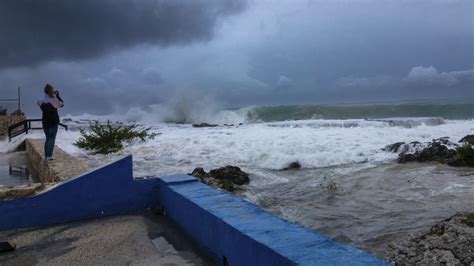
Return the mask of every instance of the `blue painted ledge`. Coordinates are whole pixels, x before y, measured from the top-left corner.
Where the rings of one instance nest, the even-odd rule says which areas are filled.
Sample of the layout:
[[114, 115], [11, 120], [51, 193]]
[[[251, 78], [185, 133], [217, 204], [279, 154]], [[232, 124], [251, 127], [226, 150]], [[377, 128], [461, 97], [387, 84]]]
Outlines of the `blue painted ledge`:
[[192, 177], [184, 175], [161, 177], [159, 182], [159, 202], [161, 207], [165, 209], [167, 215], [198, 243], [202, 249], [212, 257], [218, 265], [222, 265], [226, 260], [229, 265], [390, 265], [385, 262], [369, 254], [349, 245], [340, 244], [316, 232], [272, 215], [260, 209], [254, 205], [228, 193], [208, 187]]
[[388, 265], [387, 263], [349, 245], [340, 244], [316, 232], [274, 216], [260, 209], [254, 205], [228, 193], [208, 187], [193, 177], [185, 175], [169, 176], [139, 180], [133, 179], [132, 156], [127, 156], [117, 161], [60, 183], [53, 188], [38, 195], [21, 199], [0, 201], [0, 230], [44, 226], [93, 218], [131, 213], [148, 208], [164, 208], [168, 216], [201, 247], [203, 251], [213, 258], [218, 265], [223, 265], [225, 260], [229, 265]]
[[21, 199], [0, 201], [0, 230], [6, 230], [20, 228], [36, 227], [113, 215], [125, 214], [149, 208], [155, 208], [158, 203], [158, 178], [144, 179], [133, 179], [132, 156], [130, 155], [119, 160], [76, 177], [60, 183], [51, 189], [35, 196]]

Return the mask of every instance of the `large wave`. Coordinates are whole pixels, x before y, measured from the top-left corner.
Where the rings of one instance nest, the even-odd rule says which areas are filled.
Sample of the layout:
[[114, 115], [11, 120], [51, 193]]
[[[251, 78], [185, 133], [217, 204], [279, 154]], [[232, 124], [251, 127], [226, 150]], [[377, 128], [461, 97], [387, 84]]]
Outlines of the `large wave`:
[[439, 125], [444, 123], [444, 119], [474, 119], [474, 103], [456, 104], [404, 104], [382, 105], [347, 105], [335, 106], [323, 105], [289, 106], [253, 106], [237, 109], [223, 109], [219, 101], [208, 96], [181, 95], [171, 98], [167, 103], [151, 105], [144, 107], [133, 107], [124, 114], [94, 117], [89, 115], [81, 116], [97, 120], [126, 120], [147, 123], [171, 123], [182, 124], [207, 123], [223, 125], [230, 124], [272, 122], [309, 120], [323, 120], [327, 122], [319, 122], [320, 126], [325, 123], [329, 126], [337, 126], [342, 127], [358, 126], [361, 122], [328, 122], [332, 120], [351, 120], [358, 119], [385, 124], [391, 126], [414, 127], [422, 125]]

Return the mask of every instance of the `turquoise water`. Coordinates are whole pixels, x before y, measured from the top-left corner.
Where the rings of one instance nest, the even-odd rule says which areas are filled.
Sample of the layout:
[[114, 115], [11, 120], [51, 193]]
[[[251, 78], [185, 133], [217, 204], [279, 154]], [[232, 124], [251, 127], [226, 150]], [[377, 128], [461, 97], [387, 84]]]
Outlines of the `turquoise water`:
[[447, 119], [469, 119], [474, 118], [474, 102], [468, 103], [411, 103], [389, 104], [375, 104], [353, 105], [306, 105], [284, 106], [262, 106], [253, 108], [248, 114], [250, 120], [255, 121], [268, 122], [294, 120], [321, 119], [369, 119], [399, 117], [439, 117]]

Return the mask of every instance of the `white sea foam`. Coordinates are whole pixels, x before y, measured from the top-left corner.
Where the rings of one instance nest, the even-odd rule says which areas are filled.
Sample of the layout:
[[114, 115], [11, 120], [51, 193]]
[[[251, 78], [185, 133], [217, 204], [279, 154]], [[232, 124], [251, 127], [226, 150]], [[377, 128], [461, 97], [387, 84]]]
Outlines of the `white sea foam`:
[[[313, 120], [246, 124], [239, 126], [225, 126], [210, 128], [194, 128], [190, 125], [171, 124], [142, 120], [146, 126], [151, 126], [153, 131], [161, 134], [152, 140], [127, 146], [120, 154], [132, 153], [136, 164], [136, 170], [142, 175], [158, 175], [188, 172], [198, 165], [207, 169], [229, 164], [241, 166], [255, 172], [264, 171], [261, 175], [268, 175], [267, 170], [276, 170], [281, 169], [296, 161], [304, 168], [316, 168], [351, 164], [380, 163], [396, 159], [397, 154], [384, 151], [381, 149], [390, 143], [415, 141], [424, 142], [437, 138], [449, 136], [454, 143], [474, 129], [473, 120], [455, 121], [448, 121], [435, 126], [421, 124], [415, 127], [392, 126], [382, 121], [357, 120]], [[101, 161], [94, 155], [90, 155], [72, 144], [81, 136], [73, 126], [71, 131], [60, 130], [56, 141], [59, 146], [74, 155], [87, 157], [92, 161]], [[83, 120], [94, 120], [105, 121], [109, 117], [101, 116], [84, 115], [76, 117], [68, 116], [72, 121], [66, 123], [84, 128], [87, 124]], [[4, 141], [0, 142], [0, 153], [14, 150], [25, 136], [15, 138], [12, 142]], [[41, 130], [27, 137], [43, 138]], [[118, 120], [127, 120], [131, 117], [123, 116], [121, 117], [111, 117]]]
[[[238, 166], [255, 171], [277, 170], [285, 167], [292, 162], [297, 161], [305, 168], [315, 168], [350, 164], [373, 163], [380, 163], [394, 160], [398, 154], [383, 151], [382, 148], [391, 143], [402, 141], [418, 141], [423, 142], [446, 136], [450, 136], [452, 141], [456, 141], [472, 131], [474, 127], [473, 121], [448, 121], [444, 124], [436, 126], [421, 125], [415, 128], [393, 127], [380, 122], [357, 120], [347, 120], [337, 122], [359, 125], [349, 127], [331, 126], [315, 127], [315, 124], [328, 122], [315, 120], [272, 123], [266, 123], [246, 124], [241, 126], [206, 128], [194, 128], [189, 125], [182, 125], [158, 123], [146, 124], [152, 127], [154, 132], [161, 133], [155, 139], [127, 146], [119, 155], [129, 153], [133, 154], [137, 169], [141, 174], [154, 175], [189, 172], [195, 167], [201, 166], [208, 169], [229, 164]], [[70, 153], [80, 156], [86, 156], [85, 152], [71, 144], [81, 136], [77, 131], [62, 132], [58, 133], [57, 144]], [[87, 155], [94, 160], [95, 156]]]

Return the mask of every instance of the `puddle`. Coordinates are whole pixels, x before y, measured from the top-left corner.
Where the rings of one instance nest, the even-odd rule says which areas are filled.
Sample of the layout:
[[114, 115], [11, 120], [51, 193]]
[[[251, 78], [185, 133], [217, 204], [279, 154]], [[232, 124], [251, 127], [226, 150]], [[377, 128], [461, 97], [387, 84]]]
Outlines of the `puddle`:
[[23, 185], [35, 183], [29, 163], [26, 156], [26, 152], [20, 151], [21, 152], [5, 153], [0, 153], [0, 188], [5, 187]]

